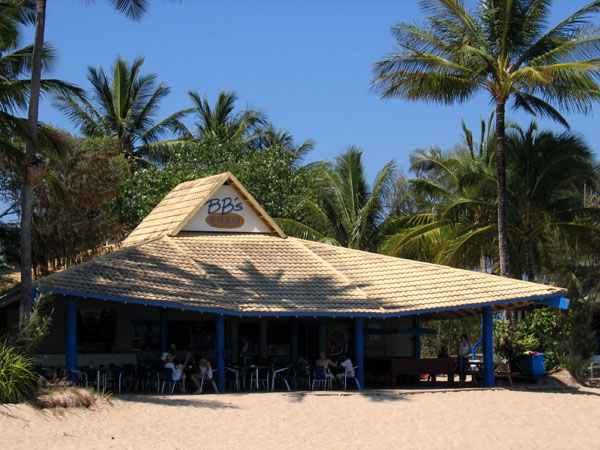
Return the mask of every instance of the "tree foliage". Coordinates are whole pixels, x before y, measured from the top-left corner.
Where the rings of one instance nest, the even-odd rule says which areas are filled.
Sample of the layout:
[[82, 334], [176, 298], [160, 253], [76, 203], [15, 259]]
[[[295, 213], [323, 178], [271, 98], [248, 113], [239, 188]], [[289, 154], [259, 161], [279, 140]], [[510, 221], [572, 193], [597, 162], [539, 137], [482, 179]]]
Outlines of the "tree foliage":
[[548, 27], [552, 1], [508, 0], [479, 0], [477, 10], [469, 11], [466, 2], [458, 0], [425, 0], [420, 3], [427, 17], [424, 27], [401, 22], [393, 30], [399, 50], [375, 64], [373, 85], [383, 98], [399, 98], [449, 104], [466, 102], [478, 92], [486, 91], [496, 108], [496, 148], [498, 247], [501, 274], [509, 277], [510, 265], [505, 148], [505, 109], [510, 99], [514, 108], [547, 117], [567, 125], [559, 110], [588, 112], [594, 102], [600, 99], [599, 75], [600, 29], [586, 19], [600, 9], [600, 1], [594, 1], [552, 27]]
[[249, 149], [241, 136], [222, 141], [216, 136], [206, 136], [198, 142], [179, 144], [173, 147], [170, 159], [162, 169], [151, 167], [139, 169], [132, 173], [119, 189], [119, 195], [111, 205], [112, 210], [122, 224], [131, 230], [155, 207], [170, 190], [180, 183], [228, 171], [232, 172], [271, 216], [290, 216], [292, 208], [292, 196], [304, 192], [306, 180], [310, 175], [307, 171], [300, 168], [300, 155], [284, 145], [276, 144], [256, 149]]
[[[123, 235], [122, 227], [108, 210], [108, 201], [115, 197], [117, 188], [129, 173], [128, 165], [120, 149], [119, 142], [109, 138], [87, 139], [65, 137], [64, 153], [49, 155], [38, 164], [36, 173], [33, 227], [33, 266], [39, 274], [46, 274], [50, 269], [72, 264], [81, 260], [84, 254], [101, 246], [107, 241], [114, 241]], [[0, 230], [6, 263], [16, 264], [19, 257], [19, 228], [6, 223]], [[19, 194], [19, 178], [9, 160], [0, 165], [5, 183], [3, 189], [5, 197], [15, 200]]]
[[377, 175], [372, 187], [369, 187], [362, 159], [362, 150], [352, 147], [343, 153], [331, 164], [323, 162], [313, 165], [314, 175], [309, 195], [293, 197], [296, 207], [292, 218], [278, 220], [284, 230], [290, 234], [296, 236], [362, 250], [377, 251], [388, 223], [389, 214], [393, 208], [386, 210], [386, 201], [389, 197], [394, 177], [394, 162], [390, 161]]
[[168, 160], [169, 143], [159, 139], [169, 132], [176, 133], [184, 128], [179, 120], [189, 111], [185, 110], [174, 113], [159, 121], [156, 120], [161, 101], [169, 94], [170, 89], [162, 82], [157, 85], [157, 78], [156, 74], [144, 75], [140, 73], [144, 58], [137, 58], [131, 63], [118, 56], [108, 76], [101, 67], [97, 68], [89, 66], [88, 71], [88, 79], [92, 87], [91, 100], [84, 96], [62, 95], [56, 98], [56, 104], [60, 110], [77, 125], [86, 137], [112, 137], [118, 139], [123, 152], [130, 158], [135, 158], [139, 162], [142, 155], [156, 161]]

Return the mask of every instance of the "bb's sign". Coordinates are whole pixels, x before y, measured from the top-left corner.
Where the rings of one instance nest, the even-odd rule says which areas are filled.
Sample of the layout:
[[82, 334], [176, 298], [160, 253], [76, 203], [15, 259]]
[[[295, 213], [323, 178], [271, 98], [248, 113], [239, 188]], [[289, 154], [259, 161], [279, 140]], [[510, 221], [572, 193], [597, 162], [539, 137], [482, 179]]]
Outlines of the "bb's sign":
[[228, 185], [223, 185], [200, 209], [182, 230], [187, 231], [226, 232], [243, 233], [250, 232], [269, 233], [270, 229], [263, 219], [259, 217], [249, 203], [243, 199], [237, 191]]
[[243, 211], [243, 205], [239, 198], [223, 197], [225, 198], [214, 198], [208, 201], [208, 214], [205, 220], [208, 225], [215, 228], [231, 229], [232, 228], [241, 228], [244, 224], [244, 217], [234, 212], [235, 211], [239, 212]]

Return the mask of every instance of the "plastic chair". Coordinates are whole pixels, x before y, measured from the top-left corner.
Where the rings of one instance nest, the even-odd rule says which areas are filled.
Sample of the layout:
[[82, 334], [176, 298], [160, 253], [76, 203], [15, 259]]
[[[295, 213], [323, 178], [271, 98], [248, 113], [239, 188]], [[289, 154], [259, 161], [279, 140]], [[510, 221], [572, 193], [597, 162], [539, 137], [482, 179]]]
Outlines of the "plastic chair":
[[344, 372], [344, 390], [347, 390], [347, 381], [349, 378], [354, 379], [355, 382], [358, 390], [361, 390], [360, 382], [356, 376], [356, 373], [359, 367], [360, 366], [354, 366], [352, 372], [351, 372], [347, 370]]
[[287, 379], [289, 375], [289, 367], [285, 367], [273, 371], [271, 379], [272, 379], [271, 387], [271, 391], [275, 391], [275, 385], [276, 381], [282, 381], [284, 382], [286, 387], [287, 387], [288, 392], [291, 392], [290, 386]]
[[270, 379], [270, 368], [266, 367], [256, 367], [252, 369], [250, 379], [250, 389], [251, 391], [255, 385], [257, 391], [262, 383], [265, 390], [269, 391]]
[[300, 389], [300, 388], [305, 386], [308, 391], [311, 387], [311, 379], [310, 368], [306, 366], [297, 364], [293, 368], [292, 381], [293, 379], [294, 386], [296, 390]]
[[316, 384], [323, 384], [323, 390], [326, 390], [331, 387], [331, 383], [332, 377], [328, 369], [322, 366], [313, 366], [313, 376], [311, 390], [314, 390]]
[[129, 390], [133, 386], [135, 371], [135, 366], [128, 365], [124, 367], [120, 367], [113, 371], [113, 374], [117, 377], [118, 385], [118, 392], [121, 393], [124, 388], [129, 387]]
[[203, 388], [205, 380], [210, 383], [213, 388], [214, 392], [218, 394], [219, 392], [215, 381], [214, 380], [214, 374], [219, 370], [217, 369], [212, 369], [212, 372], [213, 378], [209, 378], [208, 373], [209, 372], [206, 372], [202, 373], [202, 377], [200, 383], [200, 392], [203, 392]]
[[136, 369], [136, 383], [135, 388], [137, 391], [140, 386], [143, 391], [147, 391], [156, 383], [157, 393], [160, 393], [160, 372], [156, 370], [150, 368], [144, 365], [138, 365]]
[[232, 385], [234, 389], [239, 392], [240, 390], [240, 373], [238, 369], [231, 367], [226, 367], [226, 380], [231, 387]]
[[65, 378], [72, 380], [75, 385], [83, 387], [88, 387], [88, 377], [86, 373], [82, 371], [71, 369], [66, 368], [64, 374]]
[[171, 385], [170, 393], [173, 394], [175, 387], [178, 382], [182, 382], [182, 390], [185, 391], [183, 384], [183, 376], [176, 380], [173, 378], [174, 374], [174, 370], [170, 368], [163, 368], [162, 376], [163, 380], [160, 391], [160, 393], [164, 393], [164, 388], [166, 383], [170, 383]]

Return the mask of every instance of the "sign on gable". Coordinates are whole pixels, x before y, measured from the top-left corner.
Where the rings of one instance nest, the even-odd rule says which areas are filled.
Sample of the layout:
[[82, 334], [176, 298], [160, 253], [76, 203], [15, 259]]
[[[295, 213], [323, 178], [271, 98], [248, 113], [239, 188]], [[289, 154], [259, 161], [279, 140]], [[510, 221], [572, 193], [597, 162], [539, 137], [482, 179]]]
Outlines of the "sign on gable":
[[235, 189], [227, 185], [223, 185], [202, 207], [183, 229], [183, 231], [244, 232], [250, 232], [267, 233], [271, 232], [270, 228], [266, 224], [255, 212], [247, 202], [239, 195]]

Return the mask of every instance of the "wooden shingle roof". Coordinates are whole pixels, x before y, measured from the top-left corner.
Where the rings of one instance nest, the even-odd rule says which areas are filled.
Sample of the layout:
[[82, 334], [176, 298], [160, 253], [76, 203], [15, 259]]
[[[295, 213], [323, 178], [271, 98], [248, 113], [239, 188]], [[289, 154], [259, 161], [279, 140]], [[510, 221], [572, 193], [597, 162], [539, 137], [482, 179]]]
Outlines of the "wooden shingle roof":
[[[483, 306], [489, 305], [497, 309], [550, 298], [560, 298], [565, 292], [560, 288], [365, 252], [287, 237], [230, 172], [180, 184], [167, 195], [127, 238], [120, 249], [113, 252], [36, 281], [38, 289], [73, 295], [237, 315], [303, 315], [387, 317], [419, 313], [426, 317], [456, 317], [480, 313]], [[182, 231], [198, 211], [224, 184], [233, 188], [271, 232], [214, 232]]]
[[478, 313], [483, 305], [491, 305], [496, 309], [564, 294], [560, 288], [354, 250], [292, 238], [283, 239], [273, 234], [180, 232], [177, 236], [164, 236], [122, 249], [113, 253], [39, 280], [39, 287], [52, 291], [92, 297], [122, 300], [238, 315], [268, 315], [393, 316], [415, 314], [445, 314], [449, 317]]

